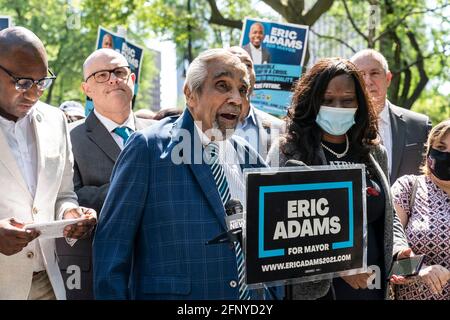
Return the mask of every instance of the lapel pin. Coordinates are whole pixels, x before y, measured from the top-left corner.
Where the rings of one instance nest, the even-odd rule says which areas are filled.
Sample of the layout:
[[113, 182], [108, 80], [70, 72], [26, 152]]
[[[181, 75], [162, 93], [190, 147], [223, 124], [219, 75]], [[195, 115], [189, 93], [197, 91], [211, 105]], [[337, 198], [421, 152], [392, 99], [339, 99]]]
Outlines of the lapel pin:
[[37, 121], [40, 122], [42, 121], [42, 117], [38, 114], [36, 117]]

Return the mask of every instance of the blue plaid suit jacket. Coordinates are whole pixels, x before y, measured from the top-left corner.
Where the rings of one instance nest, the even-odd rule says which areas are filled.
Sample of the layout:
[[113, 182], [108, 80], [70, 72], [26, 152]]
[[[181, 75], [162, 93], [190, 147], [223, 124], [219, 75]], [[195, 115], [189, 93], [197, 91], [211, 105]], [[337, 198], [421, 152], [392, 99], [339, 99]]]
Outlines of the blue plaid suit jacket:
[[[231, 281], [237, 281], [237, 270], [234, 249], [228, 244], [204, 245], [207, 241], [226, 231], [224, 209], [208, 164], [192, 164], [202, 158], [199, 136], [194, 131], [194, 125], [191, 113], [187, 110], [177, 119], [172, 117], [133, 135], [118, 159], [113, 171], [109, 192], [99, 218], [93, 246], [94, 270], [94, 292], [96, 299], [238, 299], [238, 288], [230, 286]], [[260, 167], [265, 165], [253, 149], [237, 138], [231, 138], [240, 158], [247, 161], [242, 167]], [[171, 157], [176, 154], [183, 159], [181, 164], [174, 163]], [[186, 137], [188, 132], [192, 139]], [[187, 146], [192, 148], [190, 153]]]

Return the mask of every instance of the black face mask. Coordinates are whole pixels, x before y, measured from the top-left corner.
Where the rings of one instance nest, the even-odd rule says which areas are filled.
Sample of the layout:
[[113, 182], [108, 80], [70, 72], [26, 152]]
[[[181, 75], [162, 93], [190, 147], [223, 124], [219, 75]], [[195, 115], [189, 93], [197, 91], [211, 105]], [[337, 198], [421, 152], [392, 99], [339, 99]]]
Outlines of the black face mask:
[[439, 180], [450, 181], [450, 152], [444, 152], [431, 148], [428, 155], [427, 160], [428, 166], [435, 177], [436, 176]]

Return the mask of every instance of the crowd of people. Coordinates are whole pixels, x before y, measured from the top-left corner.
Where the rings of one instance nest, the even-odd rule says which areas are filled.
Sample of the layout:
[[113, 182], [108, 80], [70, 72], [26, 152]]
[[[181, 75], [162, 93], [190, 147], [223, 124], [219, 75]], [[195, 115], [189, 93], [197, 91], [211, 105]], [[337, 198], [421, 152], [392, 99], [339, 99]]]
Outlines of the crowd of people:
[[[249, 102], [256, 80], [252, 58], [255, 48], [211, 49], [201, 53], [188, 67], [184, 88], [186, 108], [165, 110], [156, 114], [132, 111], [135, 78], [125, 57], [110, 48], [97, 49], [84, 61], [82, 91], [93, 101], [94, 109], [86, 117], [82, 105], [75, 101], [67, 101], [57, 109], [38, 100], [56, 78], [50, 71], [44, 45], [34, 33], [22, 27], [12, 27], [0, 31], [0, 169], [2, 195], [0, 207], [0, 299], [274, 299], [367, 300], [399, 299], [450, 300], [450, 118], [432, 128], [428, 117], [396, 106], [387, 100], [387, 92], [392, 76], [383, 54], [371, 49], [362, 50], [349, 59], [339, 58], [320, 59], [295, 84], [287, 116], [282, 120], [259, 110]], [[393, 262], [420, 254], [425, 255], [424, 265], [416, 277], [393, 276], [377, 288], [368, 287], [374, 271], [328, 279], [262, 289], [249, 289], [243, 280], [242, 253], [239, 243], [227, 245], [204, 245], [212, 238], [227, 231], [225, 208], [232, 198], [245, 203], [244, 169], [285, 165], [288, 160], [296, 160], [306, 165], [364, 164], [366, 169], [367, 229], [367, 265], [379, 266], [381, 279], [387, 279]], [[44, 222], [80, 217], [78, 223], [65, 226], [63, 238], [41, 240], [39, 232], [25, 226], [32, 222]], [[261, 34], [257, 24], [253, 30], [255, 42]], [[73, 271], [79, 272], [79, 281], [73, 281]]]

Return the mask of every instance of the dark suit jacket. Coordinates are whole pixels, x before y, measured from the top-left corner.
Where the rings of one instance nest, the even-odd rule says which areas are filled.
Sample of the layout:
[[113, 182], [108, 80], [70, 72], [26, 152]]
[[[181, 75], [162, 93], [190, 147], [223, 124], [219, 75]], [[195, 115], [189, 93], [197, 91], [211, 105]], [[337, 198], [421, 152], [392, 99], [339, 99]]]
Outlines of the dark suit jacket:
[[[375, 173], [380, 182], [385, 194], [384, 234], [383, 249], [383, 261], [379, 261], [384, 265], [385, 270], [390, 270], [393, 259], [393, 255], [408, 247], [407, 239], [399, 218], [394, 209], [390, 189], [389, 180], [387, 176], [388, 172], [388, 164], [386, 148], [380, 145], [378, 146], [373, 146], [369, 156], [370, 164], [375, 169]], [[293, 299], [305, 300], [316, 299], [326, 294], [330, 286], [331, 280], [323, 280], [319, 281], [302, 283], [293, 286]], [[267, 160], [269, 164], [278, 163], [282, 166], [290, 159], [281, 150], [279, 141], [273, 144], [272, 148], [269, 152]], [[321, 159], [322, 165], [327, 163], [323, 148], [319, 147], [316, 152], [318, 152]], [[280, 138], [283, 147], [290, 147], [291, 150], [295, 150], [295, 145], [287, 145], [293, 142], [286, 142], [285, 138]], [[298, 150], [291, 159], [297, 160], [301, 158]], [[386, 287], [385, 298], [388, 299], [388, 291]]]
[[[97, 299], [238, 299], [238, 287], [233, 284], [237, 279], [237, 269], [234, 249], [226, 244], [206, 245], [207, 241], [226, 231], [224, 208], [209, 165], [202, 161], [202, 145], [194, 127], [193, 119], [189, 111], [185, 110], [178, 120], [171, 118], [164, 119], [157, 124], [134, 135], [119, 157], [112, 176], [110, 189], [99, 219], [93, 245], [94, 255], [94, 292]], [[230, 140], [242, 160], [241, 168], [265, 166], [264, 162], [243, 139], [233, 136]]]
[[[262, 64], [271, 63], [271, 55], [268, 49], [262, 46]], [[243, 49], [247, 51], [252, 59], [253, 61], [253, 56], [252, 58], [250, 43], [244, 46], [243, 45]]]
[[423, 163], [425, 148], [425, 144], [432, 125], [430, 119], [426, 116], [394, 105], [388, 101], [389, 112], [390, 116], [392, 137], [392, 165], [390, 177], [391, 185], [395, 182], [397, 178], [407, 174], [419, 174], [419, 166]]
[[[74, 186], [80, 206], [94, 208], [99, 214], [107, 193], [111, 174], [121, 150], [108, 131], [98, 119], [92, 111], [87, 118], [73, 123], [69, 125], [74, 161]], [[93, 299], [92, 284], [92, 248], [92, 238], [78, 240], [72, 248], [67, 244], [64, 238], [57, 239], [57, 251], [59, 258], [61, 271], [66, 285], [67, 299]], [[157, 121], [135, 118], [136, 129], [141, 130]], [[78, 266], [81, 273], [81, 288], [76, 287], [75, 278], [78, 270], [73, 270], [74, 266]], [[67, 277], [73, 277], [67, 281]]]

